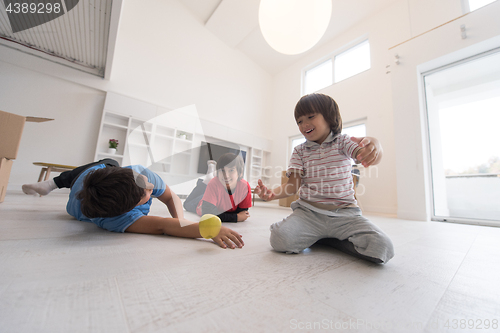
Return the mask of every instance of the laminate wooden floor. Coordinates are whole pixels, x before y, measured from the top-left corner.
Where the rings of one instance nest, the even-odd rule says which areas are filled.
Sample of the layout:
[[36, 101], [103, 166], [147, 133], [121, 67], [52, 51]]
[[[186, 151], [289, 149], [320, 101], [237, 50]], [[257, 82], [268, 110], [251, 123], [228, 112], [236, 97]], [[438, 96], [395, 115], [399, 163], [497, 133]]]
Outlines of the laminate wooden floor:
[[[56, 192], [44, 197], [29, 196], [11, 190], [0, 207], [0, 332], [66, 332], [282, 332], [500, 332], [500, 228], [433, 222], [422, 222], [366, 215], [391, 237], [395, 246], [396, 255], [387, 265], [378, 265], [363, 261], [326, 247], [314, 246], [298, 255], [288, 255], [274, 252], [269, 244], [269, 225], [287, 216], [291, 210], [259, 201], [251, 210], [251, 218], [244, 223], [226, 224], [242, 234], [246, 244], [243, 249], [221, 249], [210, 241], [148, 235], [111, 233], [88, 223], [73, 220], [65, 211], [67, 193]], [[157, 201], [152, 208], [152, 214], [167, 215], [166, 207]]]

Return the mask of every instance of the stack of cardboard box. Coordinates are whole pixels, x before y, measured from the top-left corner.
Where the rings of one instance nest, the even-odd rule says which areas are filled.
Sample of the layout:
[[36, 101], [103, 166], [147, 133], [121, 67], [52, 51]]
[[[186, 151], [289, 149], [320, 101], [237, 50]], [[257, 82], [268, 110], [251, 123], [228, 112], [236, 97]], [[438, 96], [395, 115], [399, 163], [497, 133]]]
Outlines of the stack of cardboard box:
[[0, 203], [4, 201], [10, 174], [14, 159], [16, 159], [25, 122], [42, 122], [52, 120], [54, 119], [35, 117], [26, 117], [2, 111], [0, 111]]

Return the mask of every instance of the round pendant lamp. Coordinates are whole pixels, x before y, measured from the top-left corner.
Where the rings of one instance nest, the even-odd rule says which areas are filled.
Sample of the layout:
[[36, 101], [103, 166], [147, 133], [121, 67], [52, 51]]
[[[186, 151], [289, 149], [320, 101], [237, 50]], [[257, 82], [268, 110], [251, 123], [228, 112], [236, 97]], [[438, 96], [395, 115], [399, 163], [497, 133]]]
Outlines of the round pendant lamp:
[[303, 53], [312, 47], [321, 39], [327, 28], [331, 17], [332, 5], [331, 0], [261, 0], [259, 10], [259, 22], [262, 33], [267, 43], [275, 50], [284, 54], [291, 55]]

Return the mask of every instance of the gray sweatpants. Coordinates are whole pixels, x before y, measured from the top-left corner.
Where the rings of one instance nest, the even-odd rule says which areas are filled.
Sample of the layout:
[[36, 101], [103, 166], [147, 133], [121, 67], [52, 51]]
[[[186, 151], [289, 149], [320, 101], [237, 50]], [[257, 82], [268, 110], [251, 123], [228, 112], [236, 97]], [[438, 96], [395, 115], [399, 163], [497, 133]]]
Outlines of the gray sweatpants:
[[330, 245], [342, 251], [361, 258], [378, 263], [387, 263], [394, 255], [393, 244], [386, 234], [379, 228], [363, 216], [360, 209], [356, 207], [343, 208], [330, 211], [317, 208], [303, 201], [299, 200], [292, 203], [293, 214], [282, 220], [270, 226], [271, 234], [270, 239], [271, 245], [277, 252], [298, 253], [319, 241], [324, 244]]

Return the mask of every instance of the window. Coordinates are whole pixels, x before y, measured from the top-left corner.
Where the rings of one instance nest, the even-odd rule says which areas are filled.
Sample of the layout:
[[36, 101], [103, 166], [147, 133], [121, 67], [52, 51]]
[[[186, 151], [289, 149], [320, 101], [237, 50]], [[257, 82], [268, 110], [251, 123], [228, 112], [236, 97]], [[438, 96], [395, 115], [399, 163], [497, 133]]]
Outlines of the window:
[[307, 140], [301, 135], [297, 137], [292, 137], [291, 140], [291, 147], [290, 154], [293, 153], [294, 148], [299, 145], [305, 142]]
[[288, 144], [289, 150], [288, 158], [286, 162], [287, 163], [288, 163], [290, 158], [292, 155], [295, 147], [305, 142], [307, 140], [301, 135], [297, 135], [289, 137], [289, 146]]
[[370, 69], [371, 65], [370, 60], [370, 46], [368, 40], [367, 40], [359, 44], [340, 54], [336, 55], [334, 60], [335, 66], [334, 70], [335, 76], [335, 82], [339, 82], [355, 75], [366, 70]]
[[333, 83], [332, 78], [332, 59], [330, 59], [317, 66], [305, 72], [305, 85], [304, 90], [305, 94], [309, 94], [319, 90], [332, 84]]
[[482, 7], [487, 5], [497, 0], [468, 0], [469, 6], [469, 8], [471, 12]]
[[[346, 134], [350, 136], [351, 137], [365, 137], [366, 135], [366, 126], [364, 122], [366, 120], [361, 121], [351, 122], [346, 125], [344, 125], [342, 130], [342, 134]], [[350, 160], [352, 165], [357, 164], [353, 161], [355, 160]]]
[[348, 78], [371, 68], [370, 53], [370, 47], [368, 39], [345, 51], [340, 53], [336, 52], [326, 57], [327, 60], [323, 61], [318, 65], [314, 65], [312, 68], [305, 69], [303, 77], [303, 94], [308, 94], [312, 93]]
[[362, 124], [358, 124], [349, 126], [343, 128], [342, 133], [343, 134], [347, 134], [352, 137], [365, 137], [366, 135], [366, 126], [363, 122]]
[[475, 221], [500, 221], [500, 210], [498, 204], [500, 193], [500, 152], [498, 148], [498, 124], [500, 120], [500, 48], [437, 69], [423, 74], [425, 89], [428, 142], [428, 149], [430, 158], [433, 211], [433, 219], [441, 221], [456, 221], [460, 222]]

